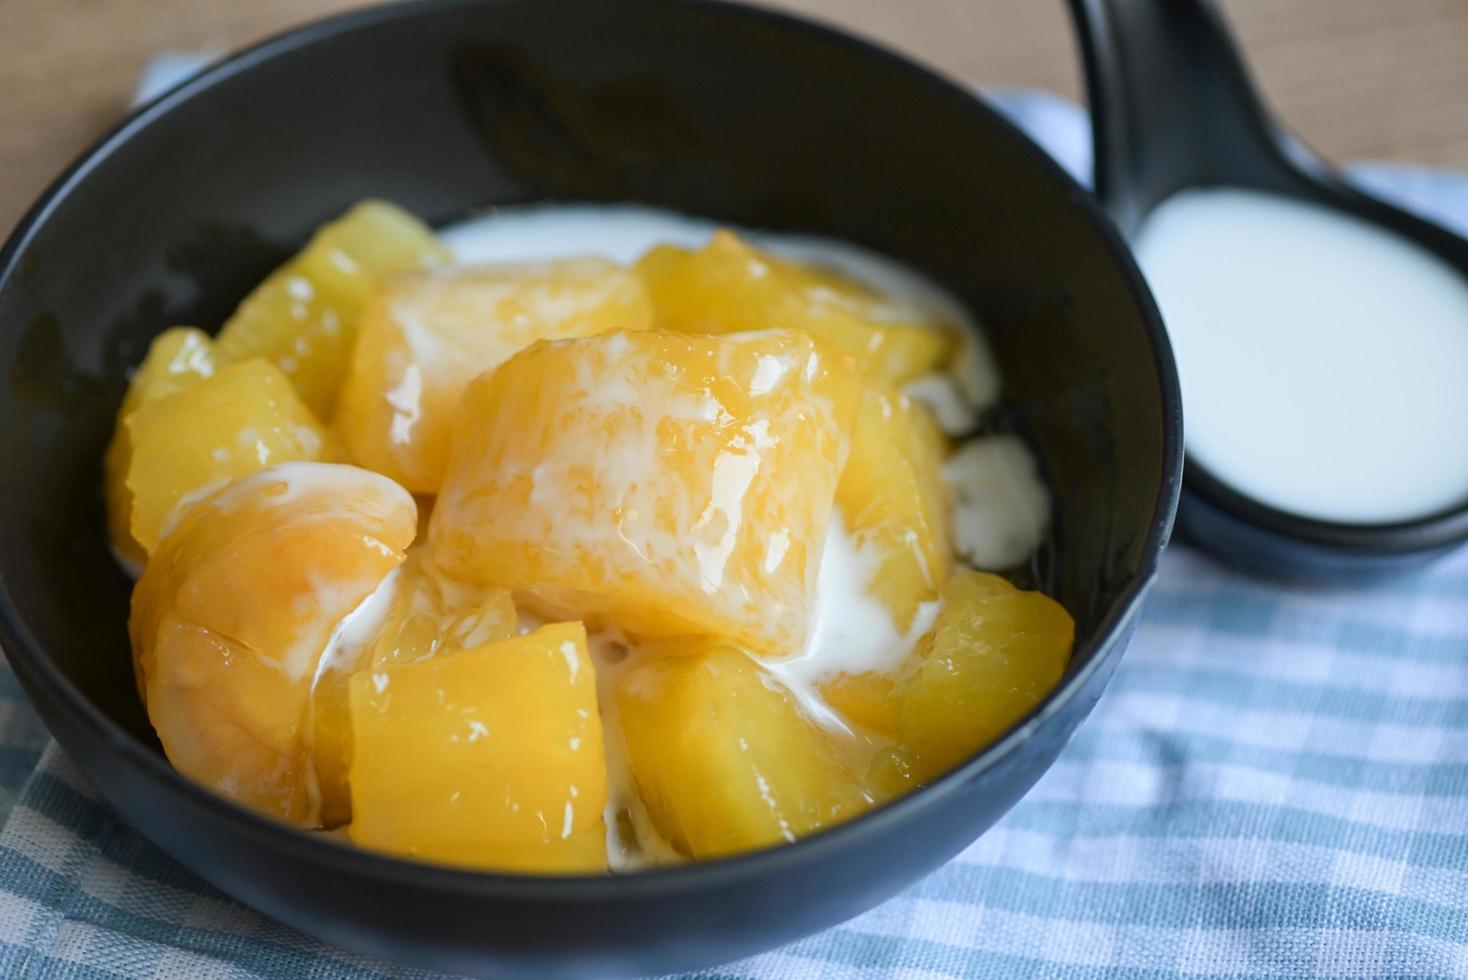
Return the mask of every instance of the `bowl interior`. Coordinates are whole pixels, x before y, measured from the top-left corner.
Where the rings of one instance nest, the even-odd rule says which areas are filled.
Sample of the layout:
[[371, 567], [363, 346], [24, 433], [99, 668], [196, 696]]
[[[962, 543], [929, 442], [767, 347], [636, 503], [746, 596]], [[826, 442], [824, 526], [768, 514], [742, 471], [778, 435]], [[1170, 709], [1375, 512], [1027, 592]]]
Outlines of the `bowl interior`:
[[758, 227], [806, 231], [856, 242], [920, 267], [960, 295], [981, 319], [1003, 370], [1007, 410], [1038, 449], [1055, 492], [1056, 517], [1043, 577], [1078, 621], [1077, 672], [1096, 656], [1109, 623], [1151, 568], [1170, 519], [1177, 465], [1177, 403], [1170, 359], [1136, 272], [1081, 191], [1007, 125], [962, 92], [881, 51], [787, 19], [713, 3], [506, 0], [496, 3], [438, 3], [368, 11], [257, 49], [168, 96], [114, 133], [32, 215], [0, 259], [0, 613], [10, 624], [12, 658], [47, 659], [112, 725], [157, 750], [135, 692], [125, 634], [129, 584], [108, 552], [99, 487], [101, 459], [128, 373], [155, 334], [174, 323], [216, 329], [243, 295], [321, 223], [367, 195], [392, 200], [438, 224], [496, 204], [565, 200], [638, 201]]

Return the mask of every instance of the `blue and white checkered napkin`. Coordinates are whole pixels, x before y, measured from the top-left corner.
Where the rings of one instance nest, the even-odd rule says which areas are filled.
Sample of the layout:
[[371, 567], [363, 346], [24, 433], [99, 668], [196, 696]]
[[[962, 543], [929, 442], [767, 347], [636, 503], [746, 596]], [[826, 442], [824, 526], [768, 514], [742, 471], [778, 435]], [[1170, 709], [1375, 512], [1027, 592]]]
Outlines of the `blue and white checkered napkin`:
[[[1468, 977], [1468, 553], [1370, 590], [1285, 587], [1236, 575], [1183, 546], [1170, 549], [1135, 636], [1104, 699], [1050, 772], [1010, 814], [954, 861], [905, 894], [841, 927], [709, 974], [736, 978], [955, 977]], [[204, 884], [112, 816], [49, 739], [7, 669], [0, 687], [0, 976], [169, 977], [419, 976], [324, 946], [259, 916]], [[1375, 190], [1468, 230], [1468, 178], [1381, 165], [1356, 171]], [[1004, 93], [1005, 105], [1068, 164], [1087, 170], [1084, 117], [1076, 107], [1033, 93]]]

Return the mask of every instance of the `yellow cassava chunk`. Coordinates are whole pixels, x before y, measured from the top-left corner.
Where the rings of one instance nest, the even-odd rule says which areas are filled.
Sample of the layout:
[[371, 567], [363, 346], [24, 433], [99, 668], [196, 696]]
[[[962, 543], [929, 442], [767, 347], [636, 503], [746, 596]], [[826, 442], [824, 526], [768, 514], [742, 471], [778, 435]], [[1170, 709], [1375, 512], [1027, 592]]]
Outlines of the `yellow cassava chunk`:
[[653, 331], [538, 343], [471, 384], [460, 407], [447, 475], [429, 527], [435, 560], [451, 574], [531, 595], [550, 609], [608, 616], [632, 633], [659, 635], [705, 633], [725, 636], [760, 652], [791, 653], [806, 637], [820, 557], [863, 380], [849, 356], [805, 334], [782, 331], [715, 337]]
[[204, 332], [192, 327], [174, 327], [154, 338], [142, 363], [132, 378], [118, 414], [113, 436], [104, 460], [104, 492], [110, 539], [117, 554], [140, 568], [148, 554], [132, 535], [133, 496], [126, 483], [133, 453], [126, 422], [139, 407], [178, 392], [214, 372], [212, 341]]
[[119, 412], [119, 417], [126, 417], [143, 405], [178, 392], [202, 378], [213, 375], [215, 368], [211, 337], [195, 327], [180, 326], [166, 330], [153, 340], [142, 363], [133, 375]]
[[852, 280], [817, 266], [778, 258], [753, 248], [729, 231], [719, 231], [705, 247], [696, 251], [669, 245], [651, 249], [635, 266], [651, 296], [657, 328], [700, 333], [723, 333], [774, 328], [803, 330], [829, 341], [852, 355], [871, 376], [899, 385], [937, 369], [948, 359], [956, 333], [939, 315], [893, 297], [884, 296]]
[[132, 503], [129, 525], [132, 537], [144, 552], [151, 553], [182, 499], [275, 463], [321, 459], [327, 452], [327, 434], [280, 371], [264, 359], [254, 359], [217, 370], [170, 395], [142, 404], [122, 422], [132, 452], [124, 485]]
[[896, 734], [898, 722], [897, 682], [893, 675], [872, 671], [866, 671], [855, 674], [838, 674], [819, 683], [817, 687], [822, 700], [847, 721], [877, 735], [892, 736]]
[[607, 784], [594, 672], [581, 623], [556, 623], [524, 635], [417, 662], [353, 675], [350, 696], [354, 747], [349, 779], [354, 810], [348, 834], [356, 844], [405, 856], [475, 868], [544, 872], [600, 871], [605, 869]]
[[231, 483], [190, 509], [153, 555], [134, 589], [130, 627], [135, 668], [148, 713], [171, 763], [185, 775], [239, 803], [305, 828], [321, 825], [323, 804], [315, 787], [334, 785], [334, 774], [313, 771], [311, 693], [319, 662], [337, 625], [367, 598], [400, 561], [415, 532], [416, 516], [412, 496], [385, 478], [357, 468], [332, 464], [296, 463], [262, 469]]
[[921, 603], [935, 600], [951, 565], [947, 490], [941, 475], [942, 438], [924, 406], [883, 385], [868, 385], [854, 432], [851, 455], [837, 490], [837, 499], [847, 530], [854, 535], [858, 552], [868, 559], [872, 574], [867, 589], [890, 609], [898, 632], [907, 632]]
[[216, 354], [222, 364], [264, 356], [286, 373], [308, 406], [322, 418], [328, 417], [356, 335], [357, 320], [372, 288], [381, 277], [448, 260], [449, 254], [425, 224], [396, 206], [380, 201], [365, 201], [319, 229], [301, 252], [265, 279], [243, 301], [216, 338]]
[[318, 671], [314, 691], [314, 753], [322, 798], [322, 824], [336, 827], [350, 820], [350, 794], [346, 775], [353, 750], [348, 694], [351, 677], [359, 671], [375, 671], [514, 637], [518, 618], [509, 593], [502, 589], [478, 587], [448, 579], [435, 568], [423, 549], [414, 548], [384, 587], [386, 594], [371, 621], [373, 635], [359, 638], [353, 646], [340, 645], [334, 657]]
[[869, 805], [838, 735], [819, 726], [802, 712], [794, 698], [746, 654], [716, 642], [689, 640], [694, 647], [681, 655], [655, 656], [632, 665], [619, 679], [615, 695], [618, 716], [639, 793], [659, 833], [680, 852], [701, 860], [786, 842], [857, 815]]
[[357, 462], [394, 478], [414, 492], [437, 493], [442, 481], [454, 411], [470, 380], [537, 340], [591, 335], [615, 329], [640, 330], [649, 328], [652, 314], [643, 287], [630, 272], [604, 259], [582, 258], [555, 262], [491, 266], [404, 275], [386, 280], [366, 305], [333, 422]]
[[434, 564], [426, 550], [414, 550], [400, 572], [389, 613], [363, 664], [375, 670], [425, 659], [435, 655], [479, 646], [516, 636], [518, 617], [509, 592], [501, 588], [480, 586], [450, 578]]
[[952, 575], [943, 591], [944, 606], [937, 618], [931, 639], [910, 668], [899, 706], [899, 741], [912, 768], [912, 777], [921, 782], [945, 772], [1000, 736], [1046, 697], [1064, 674], [1074, 639], [1074, 621], [1061, 605], [1041, 592], [1021, 591], [997, 575], [964, 570]]

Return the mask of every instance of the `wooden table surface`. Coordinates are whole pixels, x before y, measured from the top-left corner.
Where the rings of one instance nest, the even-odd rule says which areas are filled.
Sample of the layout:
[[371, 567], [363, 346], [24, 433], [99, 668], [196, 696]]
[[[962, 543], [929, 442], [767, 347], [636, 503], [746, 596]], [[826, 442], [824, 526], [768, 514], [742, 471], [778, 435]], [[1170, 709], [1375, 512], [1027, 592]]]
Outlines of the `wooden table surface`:
[[[1395, 159], [1468, 169], [1468, 0], [1222, 0], [1276, 109], [1307, 140], [1329, 157]], [[8, 231], [49, 179], [123, 112], [141, 66], [164, 49], [228, 51], [300, 22], [357, 5], [344, 0], [0, 0], [0, 235]], [[1079, 70], [1062, 0], [765, 0], [879, 39], [953, 76], [992, 83], [1032, 85], [1077, 96]]]

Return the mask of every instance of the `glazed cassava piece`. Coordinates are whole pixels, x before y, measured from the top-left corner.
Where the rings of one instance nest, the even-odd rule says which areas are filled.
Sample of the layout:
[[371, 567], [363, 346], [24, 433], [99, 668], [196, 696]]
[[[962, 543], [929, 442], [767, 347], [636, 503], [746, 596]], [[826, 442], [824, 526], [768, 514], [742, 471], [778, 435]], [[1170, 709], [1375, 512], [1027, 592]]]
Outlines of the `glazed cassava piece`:
[[357, 672], [351, 679], [350, 704], [355, 747], [350, 773], [353, 807], [349, 835], [355, 843], [412, 857], [476, 867], [548, 871], [600, 871], [606, 868], [606, 829], [602, 818], [608, 792], [594, 667], [587, 653], [585, 631], [580, 623], [558, 623], [529, 633], [401, 666]]
[[696, 251], [667, 245], [652, 249], [635, 267], [651, 294], [658, 328], [716, 334], [776, 328], [805, 331], [846, 351], [875, 379], [900, 384], [940, 368], [952, 346], [954, 326], [935, 318], [931, 312], [882, 294], [830, 270], [778, 258], [754, 248], [730, 232], [721, 231], [704, 247]]
[[334, 773], [319, 781], [312, 756], [314, 714], [311, 703], [316, 675], [337, 625], [366, 599], [402, 560], [416, 530], [416, 511], [412, 497], [394, 483], [368, 471], [342, 465], [298, 463], [264, 469], [231, 483], [189, 510], [152, 556], [135, 589], [130, 627], [137, 675], [150, 716], [171, 762], [188, 776], [237, 801], [297, 825], [309, 827], [321, 825], [319, 785], [333, 783]]
[[447, 476], [430, 525], [434, 558], [453, 574], [533, 595], [550, 609], [606, 616], [635, 634], [719, 634], [758, 650], [787, 655], [800, 647], [808, 629], [819, 557], [862, 392], [861, 377], [849, 356], [807, 335], [781, 330], [710, 338], [652, 330], [538, 344], [475, 381], [464, 398]]
[[641, 283], [626, 270], [604, 259], [586, 258], [557, 262], [442, 270], [387, 278], [367, 305], [334, 417], [336, 426], [357, 462], [390, 476], [415, 493], [438, 493], [448, 455], [451, 423], [462, 395], [471, 381], [537, 340], [593, 335], [611, 330], [640, 330], [651, 326], [651, 309]]
[[870, 803], [850, 754], [838, 737], [806, 716], [791, 694], [744, 653], [715, 640], [662, 644], [659, 653], [632, 667], [622, 676], [616, 690], [617, 708], [638, 788], [659, 832], [676, 848], [696, 858], [712, 858], [789, 841], [862, 812]]
[[935, 600], [946, 578], [952, 559], [948, 531], [946, 490], [939, 473], [946, 445], [924, 408], [883, 384], [868, 384], [855, 427], [852, 454], [836, 491], [836, 500], [859, 549], [868, 554], [874, 569], [870, 590], [888, 606], [898, 630], [905, 633], [912, 624], [921, 604]]
[[152, 552], [183, 500], [274, 463], [320, 460], [330, 454], [328, 435], [278, 368], [259, 357], [223, 368], [175, 393], [142, 405], [123, 422], [131, 452], [124, 479], [131, 510], [129, 521], [130, 538], [145, 552]]
[[901, 792], [942, 774], [999, 736], [1041, 702], [1063, 676], [1074, 640], [1074, 620], [1056, 601], [1039, 592], [1018, 590], [1000, 576], [964, 570], [953, 574], [944, 589], [944, 607], [930, 633], [906, 665], [900, 683], [894, 687], [897, 745], [883, 751], [874, 762], [873, 778], [887, 792]]
[[222, 363], [264, 356], [288, 375], [306, 405], [322, 419], [330, 415], [356, 336], [358, 319], [370, 294], [384, 276], [445, 262], [450, 256], [428, 228], [411, 215], [384, 202], [370, 201], [357, 205], [340, 218], [322, 227], [296, 257], [273, 273], [247, 296], [216, 338], [217, 354]]
[[133, 376], [117, 416], [113, 436], [104, 459], [104, 498], [107, 510], [109, 536], [115, 552], [140, 568], [148, 553], [132, 534], [134, 495], [127, 483], [133, 455], [132, 437], [128, 430], [128, 421], [140, 407], [178, 392], [215, 371], [211, 338], [202, 331], [189, 327], [174, 327], [153, 339], [145, 358]]

